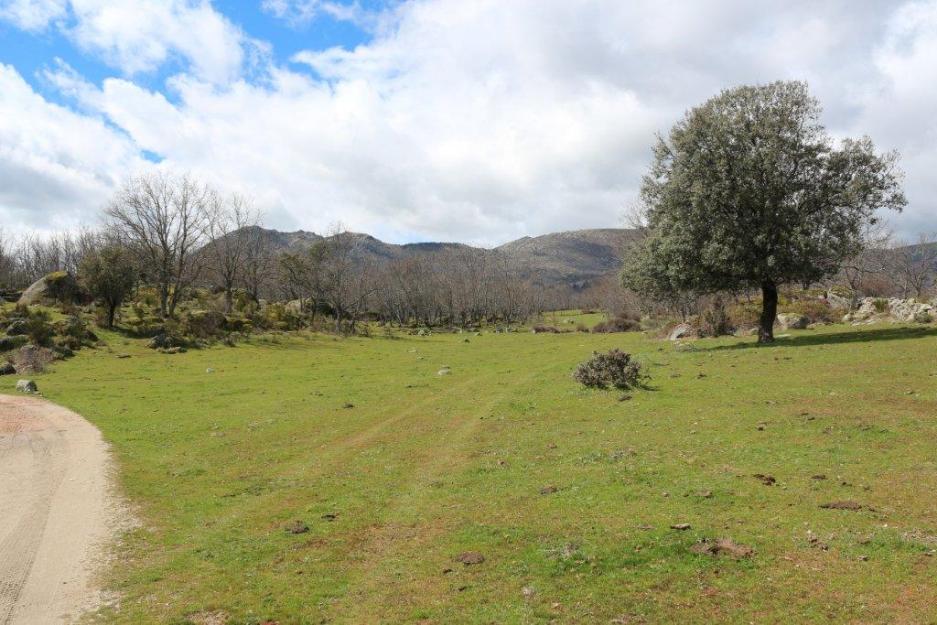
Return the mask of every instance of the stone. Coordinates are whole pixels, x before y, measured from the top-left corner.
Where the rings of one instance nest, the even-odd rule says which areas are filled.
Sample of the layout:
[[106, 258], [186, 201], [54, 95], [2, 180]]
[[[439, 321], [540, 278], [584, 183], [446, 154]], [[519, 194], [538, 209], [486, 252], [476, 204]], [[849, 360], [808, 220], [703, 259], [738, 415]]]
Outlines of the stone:
[[685, 338], [689, 338], [694, 335], [694, 330], [688, 323], [681, 323], [672, 329], [667, 337], [671, 342]]
[[69, 272], [58, 271], [46, 275], [35, 282], [26, 289], [19, 298], [18, 305], [31, 305], [39, 303], [46, 299], [65, 303], [76, 303], [81, 300], [81, 290], [76, 279]]
[[38, 388], [35, 382], [31, 380], [22, 379], [17, 381], [16, 390], [23, 393], [33, 394], [38, 392]]
[[797, 313], [781, 313], [777, 315], [777, 321], [781, 328], [785, 330], [796, 329], [806, 329], [809, 323], [808, 317]]
[[3, 362], [5, 363], [0, 364], [0, 375], [10, 375], [16, 372], [15, 368], [12, 363], [8, 362]]

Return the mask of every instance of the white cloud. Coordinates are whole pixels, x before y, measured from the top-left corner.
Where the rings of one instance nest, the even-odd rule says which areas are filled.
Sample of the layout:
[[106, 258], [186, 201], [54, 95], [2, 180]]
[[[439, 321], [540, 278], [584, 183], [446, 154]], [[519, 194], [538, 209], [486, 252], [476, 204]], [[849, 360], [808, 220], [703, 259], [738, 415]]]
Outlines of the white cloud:
[[192, 71], [201, 78], [218, 83], [225, 82], [239, 75], [245, 57], [243, 47], [245, 40], [240, 30], [221, 14], [206, 0], [137, 0], [133, 2], [113, 2], [109, 0], [71, 0], [75, 22], [70, 34], [79, 46], [102, 57], [128, 75], [154, 70], [175, 55], [179, 55], [189, 63]]
[[47, 102], [28, 85], [14, 68], [0, 64], [0, 221], [9, 229], [62, 229], [92, 222], [117, 181], [128, 172], [145, 166], [132, 142], [97, 119], [78, 114]]
[[42, 31], [53, 21], [64, 17], [67, 13], [67, 0], [0, 0], [0, 20], [9, 21], [18, 28], [29, 31]]
[[[322, 230], [336, 221], [392, 239], [421, 237], [495, 243], [521, 235], [565, 229], [618, 225], [620, 210], [635, 197], [656, 131], [664, 131], [689, 108], [729, 85], [806, 77], [826, 108], [825, 121], [836, 135], [870, 134], [882, 148], [902, 151], [911, 206], [896, 227], [937, 229], [935, 125], [931, 104], [936, 101], [937, 1], [896, 6], [835, 0], [821, 5], [801, 0], [770, 8], [739, 0], [699, 4], [597, 0], [580, 2], [423, 0], [395, 5], [381, 17], [373, 42], [353, 49], [299, 52], [287, 68], [267, 62], [261, 82], [237, 78], [235, 54], [190, 52], [167, 33], [186, 32], [170, 14], [154, 51], [133, 52], [150, 30], [142, 25], [127, 45], [106, 42], [119, 37], [114, 28], [93, 27], [107, 34], [94, 49], [127, 49], [126, 76], [90, 85], [63, 66], [47, 74], [50, 80], [77, 100], [89, 115], [100, 115], [125, 132], [136, 148], [161, 154], [167, 166], [189, 169], [214, 182], [248, 191], [277, 219], [271, 225]], [[161, 61], [168, 54], [190, 54], [196, 66], [168, 81], [169, 97], [134, 84], [131, 68]], [[288, 19], [304, 5], [320, 11], [325, 2], [270, 1], [266, 10]], [[210, 12], [208, 4], [169, 2], [162, 5]]]
[[334, 0], [263, 0], [261, 6], [264, 11], [295, 26], [305, 25], [322, 16], [327, 16], [337, 20], [352, 22], [362, 25], [373, 25], [380, 13], [366, 10], [356, 1], [351, 3]]

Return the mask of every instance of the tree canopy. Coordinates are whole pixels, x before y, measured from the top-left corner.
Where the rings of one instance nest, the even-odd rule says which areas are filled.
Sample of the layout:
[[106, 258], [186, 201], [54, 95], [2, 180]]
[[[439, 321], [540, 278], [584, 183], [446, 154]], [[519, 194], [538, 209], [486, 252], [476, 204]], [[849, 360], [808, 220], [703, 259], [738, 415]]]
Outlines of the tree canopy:
[[864, 229], [880, 208], [900, 210], [905, 204], [896, 153], [877, 154], [870, 138], [844, 139], [836, 146], [819, 120], [822, 108], [803, 82], [779, 82], [729, 89], [688, 112], [654, 148], [652, 165], [642, 184], [642, 198], [647, 210], [647, 238], [628, 255], [622, 280], [626, 286], [649, 296], [684, 291], [710, 292], [762, 289], [763, 305], [759, 341], [772, 341], [778, 286], [789, 283], [808, 284], [835, 273], [843, 260], [861, 249]]

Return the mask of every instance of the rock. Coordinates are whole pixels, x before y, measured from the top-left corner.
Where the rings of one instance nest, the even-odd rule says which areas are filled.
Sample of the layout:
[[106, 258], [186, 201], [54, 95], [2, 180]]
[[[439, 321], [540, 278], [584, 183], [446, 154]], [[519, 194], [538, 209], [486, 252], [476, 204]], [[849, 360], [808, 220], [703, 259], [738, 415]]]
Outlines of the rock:
[[448, 375], [451, 373], [451, 369], [448, 367], [442, 367], [437, 373], [437, 375], [442, 376]]
[[668, 336], [668, 340], [674, 341], [694, 336], [695, 332], [692, 326], [686, 323], [681, 323], [671, 330]]
[[688, 523], [678, 523], [670, 526], [670, 528], [676, 530], [681, 531], [685, 531], [691, 529], [691, 525]]
[[331, 522], [337, 519], [337, 513], [324, 513], [321, 518], [326, 521]]
[[28, 322], [24, 319], [15, 319], [6, 327], [6, 334], [11, 337], [16, 336], [22, 336], [26, 334], [28, 330]]
[[8, 362], [3, 362], [5, 363], [0, 364], [0, 375], [10, 375], [16, 372], [15, 368], [12, 363]]
[[289, 524], [285, 527], [285, 531], [291, 534], [300, 534], [308, 532], [309, 528], [307, 524], [300, 520], [295, 520]]
[[455, 560], [467, 566], [472, 565], [480, 564], [485, 561], [485, 557], [480, 552], [474, 551], [468, 551], [466, 552], [460, 553]]
[[809, 323], [809, 319], [804, 315], [796, 313], [782, 313], [777, 315], [777, 322], [783, 330], [798, 329], [806, 329]]
[[57, 271], [46, 275], [35, 282], [26, 289], [20, 297], [18, 303], [20, 305], [31, 305], [39, 303], [44, 300], [48, 300], [65, 303], [78, 303], [81, 299], [81, 290], [76, 279], [69, 272]]
[[827, 291], [825, 295], [825, 299], [829, 306], [834, 309], [847, 310], [851, 307], [851, 302], [848, 298], [838, 295], [831, 291]]
[[16, 390], [23, 393], [33, 394], [38, 392], [38, 388], [36, 384], [33, 380], [28, 380], [22, 379], [17, 381]]

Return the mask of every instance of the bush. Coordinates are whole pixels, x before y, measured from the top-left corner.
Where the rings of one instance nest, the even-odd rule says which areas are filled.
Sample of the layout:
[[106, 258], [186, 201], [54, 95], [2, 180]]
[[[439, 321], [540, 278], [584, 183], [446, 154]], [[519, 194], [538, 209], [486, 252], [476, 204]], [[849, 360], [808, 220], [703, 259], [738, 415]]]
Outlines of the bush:
[[219, 312], [208, 310], [187, 312], [182, 318], [180, 326], [181, 332], [187, 336], [204, 339], [217, 337], [223, 334], [226, 320], [224, 315]]
[[588, 388], [605, 388], [612, 387], [624, 390], [639, 386], [646, 375], [642, 373], [640, 363], [633, 359], [630, 354], [617, 349], [614, 349], [604, 354], [595, 352], [592, 358], [580, 364], [573, 374], [573, 378]]
[[592, 332], [597, 333], [609, 333], [638, 331], [641, 329], [640, 320], [627, 315], [620, 315], [611, 319], [598, 323], [592, 328]]
[[532, 331], [537, 334], [542, 333], [548, 333], [557, 334], [561, 332], [559, 329], [553, 326], [539, 324], [532, 327]]
[[833, 322], [837, 316], [827, 301], [816, 299], [800, 299], [792, 302], [788, 305], [781, 307], [780, 312], [787, 312], [799, 314], [807, 317], [811, 323], [818, 322]]
[[0, 352], [12, 351], [12, 350], [20, 348], [28, 342], [27, 336], [0, 336]]
[[23, 374], [34, 373], [41, 373], [45, 368], [49, 364], [55, 359], [55, 353], [50, 349], [33, 345], [28, 345], [13, 354], [12, 360], [17, 373]]
[[735, 330], [734, 325], [726, 308], [724, 301], [721, 297], [714, 297], [704, 309], [699, 316], [698, 328], [700, 337], [716, 337], [732, 334]]

